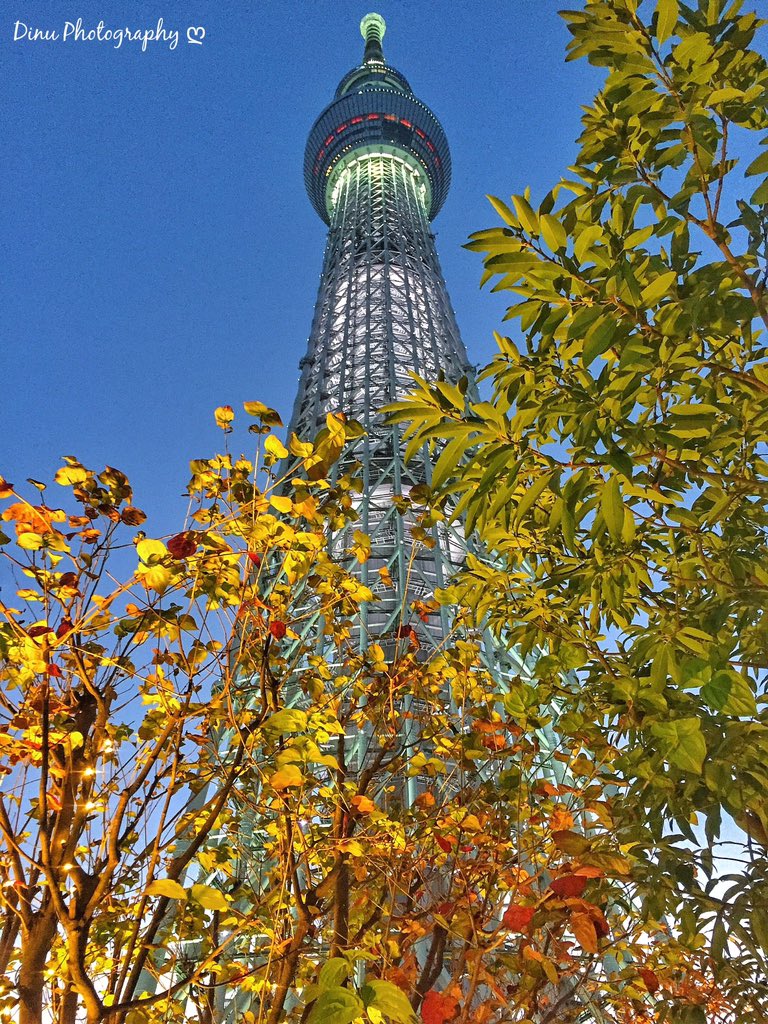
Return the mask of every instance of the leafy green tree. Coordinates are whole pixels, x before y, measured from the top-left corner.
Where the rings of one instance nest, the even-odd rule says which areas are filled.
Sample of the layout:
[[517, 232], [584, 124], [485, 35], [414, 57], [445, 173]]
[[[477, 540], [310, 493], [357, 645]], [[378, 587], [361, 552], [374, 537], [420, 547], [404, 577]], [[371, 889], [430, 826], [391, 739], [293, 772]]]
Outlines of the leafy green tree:
[[[672, 984], [661, 991], [668, 1016], [636, 1018], [689, 1021], [767, 1019], [768, 889], [768, 720], [765, 707], [768, 660], [768, 368], [765, 340], [768, 323], [768, 153], [755, 146], [768, 144], [768, 69], [753, 40], [763, 23], [739, 1], [589, 0], [581, 10], [563, 12], [573, 38], [568, 53], [605, 69], [604, 85], [584, 116], [576, 166], [536, 204], [527, 190], [506, 202], [490, 200], [503, 225], [475, 233], [467, 247], [484, 255], [484, 281], [516, 296], [506, 317], [519, 325], [518, 341], [497, 335], [499, 354], [481, 375], [491, 384], [489, 401], [469, 401], [459, 388], [420, 381], [412, 399], [392, 411], [393, 420], [410, 422], [411, 444], [442, 442], [430, 502], [445, 514], [464, 515], [468, 534], [476, 529], [489, 557], [476, 557], [440, 600], [461, 602], [476, 623], [486, 622], [504, 642], [538, 658], [523, 700], [540, 715], [556, 707], [555, 731], [570, 747], [581, 742], [591, 757], [613, 769], [622, 790], [610, 803], [616, 837], [635, 862], [627, 895], [646, 921], [666, 921], [675, 939], [706, 956], [716, 978], [708, 1008], [676, 1010]], [[733, 153], [760, 152], [744, 169]], [[730, 1001], [733, 1018], [716, 1001]]]

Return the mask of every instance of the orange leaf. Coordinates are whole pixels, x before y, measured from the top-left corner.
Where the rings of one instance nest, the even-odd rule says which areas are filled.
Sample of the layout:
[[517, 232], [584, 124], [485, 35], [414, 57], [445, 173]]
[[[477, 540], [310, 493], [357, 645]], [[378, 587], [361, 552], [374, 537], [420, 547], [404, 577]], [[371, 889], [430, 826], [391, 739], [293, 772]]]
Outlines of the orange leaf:
[[658, 991], [660, 984], [659, 978], [654, 971], [646, 968], [640, 968], [639, 973], [649, 993], [653, 994]]
[[589, 915], [582, 913], [574, 913], [571, 918], [570, 927], [576, 939], [585, 951], [591, 953], [598, 953], [598, 940], [594, 922]]
[[421, 1016], [424, 1024], [444, 1024], [455, 1016], [458, 1009], [458, 1001], [452, 996], [430, 990], [425, 996], [421, 1006]]
[[574, 823], [573, 817], [568, 810], [559, 805], [554, 811], [550, 819], [550, 828], [554, 831], [563, 831], [571, 829]]
[[351, 803], [356, 810], [361, 814], [370, 813], [376, 809], [375, 803], [367, 797], [363, 795], [357, 795], [351, 798]]

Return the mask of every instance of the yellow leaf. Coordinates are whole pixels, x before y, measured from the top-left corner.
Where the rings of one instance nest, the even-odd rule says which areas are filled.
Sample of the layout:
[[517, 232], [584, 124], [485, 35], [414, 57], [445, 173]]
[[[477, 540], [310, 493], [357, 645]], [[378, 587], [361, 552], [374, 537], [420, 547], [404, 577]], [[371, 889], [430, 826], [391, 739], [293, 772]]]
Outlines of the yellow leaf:
[[152, 564], [167, 554], [167, 548], [160, 540], [145, 539], [138, 542], [136, 546], [137, 552], [141, 560], [147, 564]]
[[384, 649], [378, 644], [371, 644], [368, 649], [368, 656], [375, 665], [384, 667], [386, 664], [386, 659]]
[[244, 402], [243, 405], [245, 412], [249, 415], [256, 417], [261, 417], [265, 413], [270, 411], [268, 407], [259, 401], [251, 401], [249, 402]]
[[185, 900], [187, 897], [187, 891], [176, 881], [172, 879], [156, 879], [147, 887], [147, 895], [153, 895], [164, 896], [172, 899]]
[[273, 788], [278, 791], [292, 787], [298, 787], [302, 785], [304, 778], [300, 770], [294, 765], [289, 764], [272, 775], [270, 779], [270, 783]]
[[313, 454], [313, 445], [310, 443], [300, 441], [295, 434], [292, 433], [289, 441], [289, 448], [291, 453], [298, 457], [307, 458]]
[[349, 854], [356, 857], [364, 857], [364, 850], [361, 844], [357, 840], [351, 839], [344, 839], [339, 842], [339, 848], [341, 852]]
[[285, 514], [290, 513], [293, 507], [293, 504], [290, 498], [284, 496], [272, 494], [270, 497], [270, 504], [279, 512]]
[[231, 429], [229, 425], [234, 420], [234, 413], [231, 406], [218, 406], [214, 412], [215, 422], [223, 430], [228, 431]]
[[88, 479], [88, 472], [81, 466], [66, 466], [59, 469], [56, 473], [54, 478], [55, 482], [63, 486], [73, 485], [81, 483]]
[[199, 883], [192, 886], [191, 891], [192, 898], [201, 906], [206, 909], [224, 911], [229, 910], [229, 904], [221, 891], [205, 884]]
[[281, 459], [286, 458], [289, 454], [288, 450], [275, 435], [269, 435], [266, 439], [264, 445], [265, 450], [276, 458]]
[[20, 548], [27, 550], [39, 550], [43, 545], [43, 539], [39, 534], [32, 532], [21, 532], [17, 538], [17, 543]]
[[171, 571], [165, 567], [160, 565], [156, 565], [148, 568], [142, 574], [145, 585], [161, 594], [166, 590], [171, 580]]

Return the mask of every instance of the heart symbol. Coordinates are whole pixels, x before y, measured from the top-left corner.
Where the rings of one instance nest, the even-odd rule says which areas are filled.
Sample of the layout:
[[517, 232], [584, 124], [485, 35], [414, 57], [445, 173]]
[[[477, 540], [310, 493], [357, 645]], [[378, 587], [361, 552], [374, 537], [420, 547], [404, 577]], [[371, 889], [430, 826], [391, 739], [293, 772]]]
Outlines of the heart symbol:
[[206, 33], [203, 26], [193, 27], [189, 26], [187, 30], [187, 40], [189, 44], [203, 45], [202, 43]]

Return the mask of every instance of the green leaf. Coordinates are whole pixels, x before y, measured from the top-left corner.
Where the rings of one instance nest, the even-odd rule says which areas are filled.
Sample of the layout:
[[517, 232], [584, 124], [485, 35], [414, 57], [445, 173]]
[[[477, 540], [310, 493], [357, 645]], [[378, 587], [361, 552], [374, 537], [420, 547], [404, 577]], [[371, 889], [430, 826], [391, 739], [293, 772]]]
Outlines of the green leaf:
[[188, 895], [187, 890], [176, 881], [172, 879], [155, 879], [147, 888], [147, 894], [166, 897], [179, 900], [186, 900]]
[[751, 163], [745, 172], [745, 176], [751, 176], [768, 173], [768, 150], [766, 150]]
[[677, 271], [669, 271], [659, 275], [649, 284], [642, 291], [642, 300], [646, 306], [650, 306], [654, 305], [663, 297], [668, 295], [673, 284], [677, 277]]
[[613, 343], [617, 326], [611, 316], [605, 316], [597, 319], [589, 329], [585, 338], [582, 359], [583, 364], [587, 369], [597, 356], [605, 352]]
[[659, 0], [657, 8], [657, 16], [656, 35], [659, 43], [665, 42], [672, 34], [677, 24], [679, 13], [678, 0]]
[[587, 254], [595, 242], [603, 237], [603, 230], [600, 224], [584, 226], [575, 237], [574, 246], [574, 255], [579, 262], [583, 262]]
[[314, 1003], [308, 1019], [308, 1024], [349, 1024], [364, 1011], [364, 1004], [357, 995], [348, 989], [338, 986], [332, 986], [322, 991]]
[[549, 214], [545, 214], [540, 217], [541, 234], [549, 248], [554, 252], [558, 251], [565, 248], [567, 244], [567, 235], [560, 221], [555, 217]]
[[552, 473], [546, 473], [539, 477], [525, 493], [521, 499], [515, 512], [514, 523], [519, 523], [547, 486], [551, 478]]
[[755, 697], [746, 679], [732, 670], [727, 669], [716, 672], [710, 681], [701, 687], [701, 695], [710, 707], [725, 714], [742, 717], [747, 716], [754, 716], [757, 712]]
[[688, 718], [654, 723], [651, 727], [651, 732], [659, 741], [662, 752], [671, 764], [685, 771], [701, 773], [706, 752], [706, 745], [698, 719]]
[[740, 89], [732, 87], [727, 87], [714, 90], [710, 95], [707, 102], [708, 105], [714, 105], [736, 99], [744, 99], [744, 92]]
[[519, 227], [519, 222], [517, 218], [503, 201], [491, 195], [487, 195], [486, 197], [500, 217], [511, 227]]
[[147, 565], [152, 565], [167, 554], [167, 548], [161, 541], [147, 538], [138, 542], [136, 549], [140, 559]]
[[629, 250], [638, 246], [650, 238], [654, 231], [654, 225], [650, 225], [631, 232], [624, 240], [624, 249]]
[[406, 995], [402, 990], [391, 982], [380, 980], [371, 980], [365, 986], [374, 992], [367, 1005], [374, 1007], [382, 1012], [392, 1021], [402, 1024], [410, 1024], [417, 1019]]
[[539, 222], [537, 216], [526, 199], [522, 196], [511, 196], [522, 227], [532, 235], [537, 235], [539, 232]]
[[437, 461], [433, 470], [430, 484], [434, 489], [438, 489], [458, 467], [465, 450], [471, 442], [471, 438], [465, 433], [455, 438], [446, 445]]
[[768, 909], [762, 906], [758, 905], [753, 908], [750, 918], [750, 922], [752, 929], [754, 935], [764, 952], [768, 953]]
[[613, 540], [621, 542], [625, 511], [618, 477], [612, 476], [603, 487], [601, 497], [601, 511], [609, 532]]
[[349, 963], [344, 959], [340, 957], [334, 957], [326, 962], [320, 970], [318, 978], [318, 984], [321, 990], [336, 987], [341, 987], [343, 982], [349, 977]]

